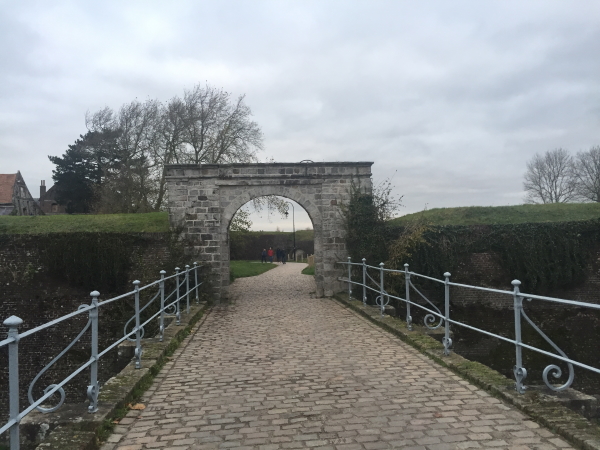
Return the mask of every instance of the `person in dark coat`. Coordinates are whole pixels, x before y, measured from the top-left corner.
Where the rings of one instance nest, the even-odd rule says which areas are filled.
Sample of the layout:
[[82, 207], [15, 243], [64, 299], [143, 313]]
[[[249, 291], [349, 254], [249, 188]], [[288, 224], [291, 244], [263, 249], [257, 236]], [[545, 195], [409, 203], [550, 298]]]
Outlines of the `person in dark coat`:
[[267, 252], [264, 248], [261, 254], [261, 263], [266, 263], [267, 261]]

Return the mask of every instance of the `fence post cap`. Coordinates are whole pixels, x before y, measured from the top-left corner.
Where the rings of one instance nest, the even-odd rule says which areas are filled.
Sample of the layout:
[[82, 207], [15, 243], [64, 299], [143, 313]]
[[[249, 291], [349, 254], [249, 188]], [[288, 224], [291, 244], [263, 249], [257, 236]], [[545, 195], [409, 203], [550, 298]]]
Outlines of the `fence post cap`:
[[366, 262], [366, 258], [362, 258], [362, 262], [365, 263]]
[[516, 287], [521, 285], [521, 282], [517, 279], [516, 279], [512, 281], [511, 284]]
[[188, 269], [189, 269], [190, 266], [189, 265], [185, 265], [185, 268]]
[[198, 263], [199, 262], [194, 261], [193, 264], [194, 265], [196, 266]]
[[139, 280], [135, 280], [134, 282], [133, 280], [133, 283], [137, 288], [141, 282]]
[[165, 270], [161, 270], [159, 273], [164, 276], [166, 273], [166, 271]]
[[451, 274], [450, 272], [445, 272], [443, 275], [443, 276], [448, 278], [449, 276], [450, 278]]
[[404, 265], [405, 268], [408, 268], [409, 266], [408, 262], [407, 264], [406, 262]]
[[351, 258], [349, 255], [347, 258], [350, 262]]
[[100, 295], [99, 291], [95, 290], [90, 293], [91, 298], [92, 297], [99, 297]]
[[175, 271], [179, 271], [180, 269], [181, 268], [177, 267], [176, 266]]
[[383, 267], [385, 265], [382, 261], [379, 265], [381, 267]]
[[3, 323], [6, 327], [12, 328], [20, 326], [23, 322], [23, 320], [22, 319], [18, 317], [13, 315], [6, 319]]

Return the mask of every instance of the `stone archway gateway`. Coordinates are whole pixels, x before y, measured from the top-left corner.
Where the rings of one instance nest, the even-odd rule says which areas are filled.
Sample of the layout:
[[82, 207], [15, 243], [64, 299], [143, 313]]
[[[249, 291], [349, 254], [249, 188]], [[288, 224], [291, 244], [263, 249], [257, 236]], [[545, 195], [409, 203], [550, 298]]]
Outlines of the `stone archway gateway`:
[[313, 222], [315, 249], [315, 278], [317, 286], [317, 297], [330, 296], [343, 288], [336, 278], [343, 273], [342, 267], [336, 267], [334, 262], [347, 259], [342, 216], [339, 205], [349, 202], [351, 182], [365, 192], [372, 193], [371, 167], [373, 162], [303, 162], [298, 163], [208, 164], [170, 165], [166, 167], [169, 202], [169, 217], [172, 225], [183, 227], [185, 237], [190, 239], [193, 244], [189, 251], [202, 262], [212, 266], [217, 298], [227, 298], [229, 283], [229, 224], [237, 210], [252, 199], [268, 195], [275, 195], [291, 199], [303, 207]]

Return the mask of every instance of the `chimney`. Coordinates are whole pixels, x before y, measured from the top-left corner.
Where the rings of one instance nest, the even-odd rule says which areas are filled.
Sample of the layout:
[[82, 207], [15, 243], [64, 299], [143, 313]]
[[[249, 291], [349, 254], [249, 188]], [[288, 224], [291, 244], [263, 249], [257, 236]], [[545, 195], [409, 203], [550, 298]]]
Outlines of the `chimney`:
[[45, 196], [46, 192], [45, 180], [41, 180], [40, 191], [40, 199], [41, 199]]

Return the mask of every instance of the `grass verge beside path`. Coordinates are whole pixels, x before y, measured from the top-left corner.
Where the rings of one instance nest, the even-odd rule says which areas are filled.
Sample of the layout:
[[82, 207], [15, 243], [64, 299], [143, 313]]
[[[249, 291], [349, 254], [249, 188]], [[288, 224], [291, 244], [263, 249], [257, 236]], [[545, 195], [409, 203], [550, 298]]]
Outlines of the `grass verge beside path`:
[[233, 281], [237, 278], [256, 276], [261, 274], [278, 266], [277, 264], [269, 263], [262, 263], [258, 261], [238, 260], [230, 261], [230, 281]]
[[21, 216], [0, 216], [0, 234], [37, 234], [71, 232], [141, 232], [148, 233], [167, 232], [169, 229], [168, 212], [155, 212], [153, 213], [125, 214], [71, 215]]
[[307, 266], [307, 267], [303, 269], [301, 273], [307, 275], [315, 275], [315, 266], [313, 265], [311, 266]]
[[475, 207], [437, 208], [403, 216], [391, 220], [387, 223], [392, 226], [401, 226], [419, 219], [429, 222], [433, 225], [475, 225], [498, 224], [534, 223], [545, 222], [563, 222], [585, 220], [600, 218], [600, 203], [563, 203], [559, 204], [544, 204], [536, 205], [530, 204], [509, 206], [487, 207]]

